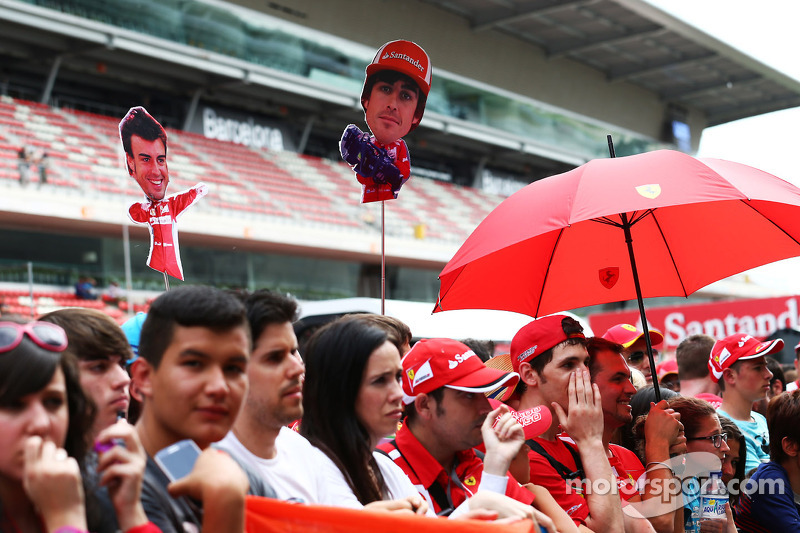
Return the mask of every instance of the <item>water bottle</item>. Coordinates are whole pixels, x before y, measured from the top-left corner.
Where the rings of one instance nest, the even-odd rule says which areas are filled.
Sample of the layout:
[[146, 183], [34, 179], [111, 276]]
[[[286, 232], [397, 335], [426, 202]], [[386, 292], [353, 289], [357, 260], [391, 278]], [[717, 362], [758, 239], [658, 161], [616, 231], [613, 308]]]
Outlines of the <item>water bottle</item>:
[[721, 478], [721, 471], [712, 471], [708, 479], [705, 480], [701, 486], [700, 493], [700, 521], [712, 520], [727, 521], [726, 504], [728, 504], [729, 498], [725, 485]]

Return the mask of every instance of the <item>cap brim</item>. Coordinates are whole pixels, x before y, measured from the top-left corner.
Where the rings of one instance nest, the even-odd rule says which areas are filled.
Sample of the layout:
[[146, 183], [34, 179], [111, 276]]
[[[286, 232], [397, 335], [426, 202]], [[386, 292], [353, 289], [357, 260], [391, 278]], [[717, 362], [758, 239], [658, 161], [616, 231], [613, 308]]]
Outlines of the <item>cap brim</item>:
[[[524, 435], [526, 440], [537, 437], [549, 429], [552, 423], [552, 414], [549, 408], [544, 405], [540, 405], [533, 408], [522, 411], [516, 411], [509, 407], [511, 414], [522, 426], [524, 431]], [[497, 400], [491, 399], [489, 401], [493, 410], [503, 404]]]
[[467, 392], [484, 393], [494, 390], [505, 385], [511, 388], [515, 387], [519, 379], [519, 375], [515, 372], [507, 372], [489, 367], [484, 367], [444, 386], [453, 389]]
[[[653, 346], [658, 345], [662, 343], [664, 339], [663, 335], [660, 331], [653, 329], [648, 329], [649, 334], [652, 347]], [[628, 348], [631, 346], [644, 336], [644, 333], [642, 332], [631, 340], [625, 343], [621, 343], [624, 348]]]
[[741, 356], [736, 360], [746, 360], [773, 354], [782, 350], [784, 346], [784, 341], [781, 339], [775, 339], [773, 340], [760, 343], [758, 347], [764, 347], [751, 355]]

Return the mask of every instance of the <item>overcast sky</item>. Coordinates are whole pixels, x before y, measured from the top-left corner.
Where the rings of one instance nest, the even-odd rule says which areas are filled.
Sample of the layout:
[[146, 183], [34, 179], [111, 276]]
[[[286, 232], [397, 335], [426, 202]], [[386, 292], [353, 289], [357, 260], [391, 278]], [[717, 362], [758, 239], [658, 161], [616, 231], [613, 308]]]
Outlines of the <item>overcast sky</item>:
[[[645, 0], [770, 66], [800, 81], [800, 0], [761, 0], [757, 2], [740, 0]], [[754, 166], [800, 186], [800, 107], [758, 116], [706, 129], [701, 139], [698, 156], [722, 158]], [[783, 290], [788, 294], [800, 294], [800, 257], [751, 270], [748, 275], [756, 283]]]

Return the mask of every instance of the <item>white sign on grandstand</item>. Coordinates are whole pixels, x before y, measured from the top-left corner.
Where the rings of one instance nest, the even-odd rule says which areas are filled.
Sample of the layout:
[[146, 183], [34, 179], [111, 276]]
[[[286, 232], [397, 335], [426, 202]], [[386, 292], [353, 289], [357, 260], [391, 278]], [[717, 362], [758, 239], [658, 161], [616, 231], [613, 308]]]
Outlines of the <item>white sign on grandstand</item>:
[[278, 129], [258, 124], [251, 116], [244, 121], [221, 116], [213, 108], [205, 107], [202, 114], [202, 129], [205, 137], [212, 139], [231, 142], [258, 149], [284, 150], [284, 141], [282, 132]]

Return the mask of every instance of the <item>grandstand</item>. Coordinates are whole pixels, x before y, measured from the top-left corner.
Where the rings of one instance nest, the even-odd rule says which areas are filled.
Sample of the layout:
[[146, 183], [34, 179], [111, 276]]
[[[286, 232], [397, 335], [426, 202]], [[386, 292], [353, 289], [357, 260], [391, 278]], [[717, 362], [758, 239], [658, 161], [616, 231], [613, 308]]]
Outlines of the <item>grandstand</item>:
[[[532, 2], [529, 11], [492, 19], [436, 1], [411, 1], [397, 7], [395, 25], [388, 25], [377, 0], [334, 2], [297, 1], [288, 6], [212, 0], [127, 1], [123, 0], [0, 0], [0, 63], [0, 230], [0, 299], [14, 312], [43, 312], [54, 305], [73, 305], [72, 288], [79, 275], [91, 275], [103, 286], [113, 279], [130, 283], [132, 306], [106, 309], [114, 315], [135, 311], [164, 286], [161, 275], [146, 268], [147, 231], [127, 221], [127, 206], [141, 198], [139, 187], [126, 175], [116, 124], [130, 106], [143, 105], [168, 128], [171, 194], [204, 180], [211, 192], [179, 221], [181, 249], [187, 282], [233, 287], [275, 287], [309, 300], [379, 295], [380, 205], [359, 205], [360, 189], [349, 168], [338, 158], [338, 138], [347, 123], [364, 124], [358, 98], [364, 69], [377, 45], [400, 36], [421, 42], [434, 60], [434, 84], [422, 126], [408, 137], [413, 175], [396, 201], [386, 202], [387, 293], [390, 298], [433, 302], [439, 287], [435, 276], [475, 226], [508, 194], [532, 181], [606, 154], [605, 134], [614, 134], [618, 156], [659, 147], [696, 147], [702, 127], [800, 103], [800, 85], [636, 0], [573, 2], [577, 9]], [[34, 164], [29, 185], [21, 186], [17, 155], [22, 147], [49, 157], [44, 185]], [[265, 132], [264, 142], [245, 142], [233, 135], [241, 126]], [[614, 65], [606, 65], [590, 47], [620, 48]], [[720, 91], [718, 80], [747, 79], [746, 89]], [[692, 134], [680, 140], [669, 132], [676, 121]], [[534, 36], [524, 33], [547, 20], [551, 31]], [[595, 27], [574, 18], [588, 15], [609, 23]], [[565, 47], [562, 31], [586, 41]], [[34, 284], [33, 301], [26, 285], [31, 271]], [[209, 127], [212, 117], [229, 129]], [[556, 58], [546, 57], [562, 43]], [[341, 13], [359, 13], [358, 21]], [[159, 14], [141, 18], [142, 10]]]

